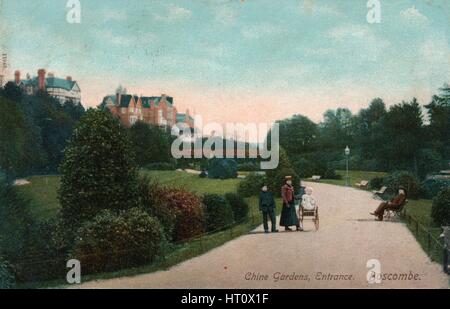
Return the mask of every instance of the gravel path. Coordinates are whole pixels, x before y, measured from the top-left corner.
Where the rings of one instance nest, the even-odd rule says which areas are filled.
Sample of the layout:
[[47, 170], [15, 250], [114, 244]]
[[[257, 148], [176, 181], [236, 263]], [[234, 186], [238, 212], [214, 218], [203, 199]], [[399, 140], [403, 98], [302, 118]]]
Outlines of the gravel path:
[[[78, 286], [84, 288], [277, 288], [449, 288], [449, 277], [442, 272], [441, 266], [430, 261], [406, 226], [398, 222], [376, 222], [369, 214], [380, 202], [371, 198], [371, 193], [355, 189], [316, 183], [311, 183], [320, 207], [320, 230], [315, 232], [312, 222], [305, 222], [305, 232], [283, 232], [265, 235], [260, 227], [251, 233], [236, 239], [203, 255], [184, 262], [166, 271], [159, 271], [154, 273], [108, 280], [89, 282]], [[385, 280], [379, 284], [369, 284], [366, 279], [369, 269], [366, 264], [371, 259], [380, 260], [382, 273], [391, 275], [408, 274], [416, 275], [416, 280]]]

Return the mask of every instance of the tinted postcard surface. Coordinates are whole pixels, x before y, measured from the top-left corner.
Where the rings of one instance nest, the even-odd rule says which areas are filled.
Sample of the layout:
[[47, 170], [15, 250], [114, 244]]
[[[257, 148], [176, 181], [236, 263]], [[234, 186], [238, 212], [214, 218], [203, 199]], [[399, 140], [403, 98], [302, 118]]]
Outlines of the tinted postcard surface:
[[[0, 288], [58, 287], [65, 288], [285, 289], [340, 288], [449, 288], [450, 206], [450, 5], [448, 1], [380, 0], [160, 0], [0, 0]], [[188, 294], [181, 302], [213, 304], [214, 300]], [[263, 304], [266, 296], [254, 295]]]

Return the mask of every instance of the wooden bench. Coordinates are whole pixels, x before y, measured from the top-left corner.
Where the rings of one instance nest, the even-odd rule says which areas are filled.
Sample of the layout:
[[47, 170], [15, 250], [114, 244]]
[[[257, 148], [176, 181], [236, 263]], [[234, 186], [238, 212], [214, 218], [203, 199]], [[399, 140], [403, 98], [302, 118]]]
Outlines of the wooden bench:
[[383, 186], [380, 190], [376, 191], [372, 191], [375, 198], [376, 197], [381, 198], [386, 192], [388, 188], [385, 186]]
[[368, 188], [369, 182], [370, 181], [363, 180], [361, 181], [360, 182], [355, 184], [355, 186], [359, 188], [364, 189]]
[[311, 180], [314, 181], [320, 181], [321, 180], [321, 176], [315, 175], [313, 176], [312, 176]]

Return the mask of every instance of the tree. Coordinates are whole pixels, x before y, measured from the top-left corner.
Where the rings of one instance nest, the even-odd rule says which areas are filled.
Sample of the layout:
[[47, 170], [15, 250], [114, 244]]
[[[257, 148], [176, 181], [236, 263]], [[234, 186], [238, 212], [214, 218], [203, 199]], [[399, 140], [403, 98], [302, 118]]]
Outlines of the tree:
[[23, 92], [20, 87], [15, 84], [16, 83], [9, 81], [11, 82], [7, 82], [4, 87], [2, 92], [2, 96], [15, 102], [20, 102], [22, 98], [23, 94]]
[[64, 160], [60, 169], [62, 174], [59, 198], [62, 208], [62, 215], [65, 222], [72, 228], [79, 227], [83, 221], [91, 219], [101, 211], [105, 209], [117, 211], [134, 207], [138, 204], [137, 189], [137, 169], [135, 165], [133, 153], [125, 130], [111, 114], [103, 111], [90, 109], [76, 127], [65, 153]]
[[[278, 122], [279, 126], [280, 146], [284, 148], [287, 154], [291, 155], [310, 152], [315, 149], [315, 142], [318, 135], [318, 130], [316, 124], [306, 117], [301, 115], [294, 115], [293, 117], [288, 119], [284, 120]], [[270, 140], [270, 137], [267, 139]]]
[[387, 112], [385, 104], [381, 98], [377, 98], [372, 101], [367, 109], [362, 109], [356, 117], [354, 122], [355, 142], [358, 146], [362, 159], [373, 159], [379, 151], [379, 145], [383, 143], [383, 137], [381, 133], [383, 128], [382, 122]]
[[23, 176], [30, 173], [35, 167], [40, 166], [44, 160], [40, 143], [36, 136], [36, 132], [35, 128], [25, 116], [16, 102], [0, 97], [0, 127], [0, 166], [6, 173], [10, 177]]
[[450, 87], [447, 85], [440, 89], [441, 93], [438, 95], [433, 96], [432, 101], [424, 107], [428, 110], [428, 114], [430, 123], [427, 129], [427, 134], [428, 140], [430, 140], [433, 148], [435, 148], [442, 156], [447, 156], [450, 151]]
[[348, 145], [352, 144], [352, 115], [351, 111], [345, 108], [339, 108], [336, 110], [329, 110], [324, 113], [324, 120], [321, 124], [320, 129], [320, 148], [336, 149], [340, 150], [344, 148]]
[[382, 130], [383, 136], [383, 142], [377, 146], [381, 149], [376, 156], [380, 162], [385, 160], [390, 170], [399, 169], [414, 171], [416, 175], [418, 171], [417, 162], [417, 157], [420, 149], [423, 148], [424, 140], [423, 116], [420, 105], [415, 98], [410, 103], [405, 102], [392, 106], [384, 118]]
[[135, 154], [137, 164], [142, 167], [151, 163], [170, 162], [170, 135], [164, 130], [159, 127], [142, 122], [136, 122], [129, 130], [129, 134], [133, 150]]
[[266, 173], [267, 183], [269, 190], [277, 196], [281, 196], [281, 188], [285, 181], [285, 176], [292, 176], [294, 180], [292, 180], [294, 188], [297, 188], [300, 181], [300, 179], [293, 167], [285, 150], [280, 147], [279, 158], [279, 164], [276, 169], [268, 170]]

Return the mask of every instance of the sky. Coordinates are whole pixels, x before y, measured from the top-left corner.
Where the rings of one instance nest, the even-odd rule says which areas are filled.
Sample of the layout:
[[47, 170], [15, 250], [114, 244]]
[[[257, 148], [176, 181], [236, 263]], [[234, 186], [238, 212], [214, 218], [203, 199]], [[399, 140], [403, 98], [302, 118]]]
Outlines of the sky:
[[125, 86], [131, 94], [152, 96], [164, 93], [174, 97], [176, 105], [181, 113], [187, 109], [203, 116], [205, 121], [228, 122], [271, 122], [298, 114], [306, 115], [315, 121], [320, 121], [325, 110], [346, 107], [355, 112], [366, 107], [374, 97], [382, 97], [389, 106], [415, 97], [425, 105], [443, 84], [450, 82], [450, 0], [381, 0], [381, 24], [367, 23], [367, 0], [178, 0], [81, 0], [81, 24], [67, 23], [67, 0], [0, 0], [0, 51], [8, 53], [10, 79], [16, 69], [34, 76], [40, 67], [61, 77], [70, 76], [80, 84], [83, 105], [95, 107], [105, 95], [114, 93], [119, 84]]

